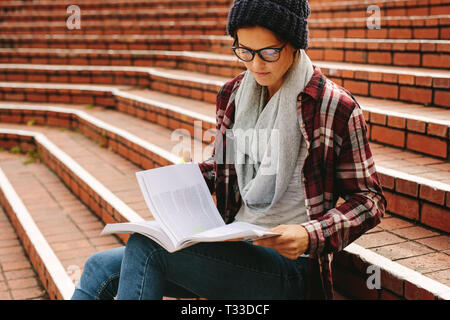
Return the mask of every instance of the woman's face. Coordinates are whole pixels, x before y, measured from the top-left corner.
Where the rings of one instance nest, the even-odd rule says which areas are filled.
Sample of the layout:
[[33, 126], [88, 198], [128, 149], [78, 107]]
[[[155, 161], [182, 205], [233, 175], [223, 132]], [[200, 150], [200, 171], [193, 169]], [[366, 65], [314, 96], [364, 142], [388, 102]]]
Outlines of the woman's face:
[[[273, 95], [282, 85], [284, 78], [283, 78], [293, 62], [295, 49], [288, 43], [280, 53], [280, 59], [275, 62], [267, 62], [261, 59], [257, 53], [251, 62], [243, 62], [246, 67], [253, 75], [258, 83], [262, 86], [267, 86], [271, 95]], [[268, 47], [275, 48], [280, 48], [285, 44], [278, 39], [277, 38], [274, 33], [267, 29], [259, 26], [252, 27], [247, 27], [238, 29], [237, 36], [239, 43], [236, 45], [254, 50], [257, 50]]]

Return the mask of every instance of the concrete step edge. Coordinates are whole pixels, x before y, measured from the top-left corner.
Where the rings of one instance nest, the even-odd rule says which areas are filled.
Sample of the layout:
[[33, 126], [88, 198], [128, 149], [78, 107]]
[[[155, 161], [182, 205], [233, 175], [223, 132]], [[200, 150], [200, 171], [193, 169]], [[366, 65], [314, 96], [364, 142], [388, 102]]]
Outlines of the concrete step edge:
[[[17, 220], [24, 232], [23, 236], [26, 240], [21, 238], [22, 243], [29, 242], [33, 248], [24, 245], [27, 252], [28, 256], [32, 256], [37, 255], [45, 270], [39, 270], [38, 273], [45, 288], [51, 294], [56, 295], [51, 298], [61, 298], [65, 300], [70, 299], [73, 293], [75, 287], [72, 281], [66, 272], [62, 264], [40, 231], [27, 209], [7, 178], [2, 169], [0, 167], [0, 190], [4, 195], [5, 199], [11, 208], [11, 211], [6, 210], [9, 215], [11, 220]], [[51, 292], [50, 284], [42, 279], [42, 277], [53, 282], [57, 292]], [[34, 265], [34, 269], [38, 270], [40, 266], [34, 259], [30, 259]], [[13, 224], [18, 234], [21, 234], [18, 231], [19, 226]], [[50, 280], [46, 277], [40, 272], [48, 273]], [[20, 133], [29, 135], [30, 133], [24, 132]]]

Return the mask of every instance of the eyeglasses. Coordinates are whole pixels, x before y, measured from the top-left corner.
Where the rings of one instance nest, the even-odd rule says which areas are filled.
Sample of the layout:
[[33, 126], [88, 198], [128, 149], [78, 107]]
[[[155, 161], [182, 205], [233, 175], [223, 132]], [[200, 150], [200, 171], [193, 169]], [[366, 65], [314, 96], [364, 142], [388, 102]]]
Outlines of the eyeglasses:
[[268, 47], [257, 50], [252, 50], [247, 48], [241, 47], [236, 47], [237, 38], [235, 39], [232, 48], [236, 56], [241, 60], [245, 62], [249, 62], [254, 59], [256, 52], [261, 59], [267, 62], [277, 62], [280, 58], [280, 54], [283, 49], [287, 44], [286, 42], [281, 48], [272, 48]]

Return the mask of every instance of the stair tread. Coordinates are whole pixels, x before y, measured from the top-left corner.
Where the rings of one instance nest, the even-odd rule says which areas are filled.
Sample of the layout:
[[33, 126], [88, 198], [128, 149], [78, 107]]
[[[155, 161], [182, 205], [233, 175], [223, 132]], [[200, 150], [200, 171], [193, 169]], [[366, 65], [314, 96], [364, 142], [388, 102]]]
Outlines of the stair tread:
[[[449, 252], [450, 238], [446, 233], [428, 229], [403, 219], [386, 215], [381, 224], [360, 237], [355, 243], [362, 246], [444, 284], [448, 285], [446, 274], [450, 268], [450, 259]], [[43, 131], [49, 139], [60, 147], [99, 179], [102, 183], [115, 189], [120, 189], [123, 194], [117, 196], [124, 198], [138, 193], [135, 180], [130, 178], [138, 168], [101, 149], [86, 138], [74, 132], [67, 131], [63, 132], [57, 129], [45, 127], [37, 128], [33, 127], [33, 131]], [[46, 186], [52, 186], [50, 190], [44, 190], [53, 194], [59, 192], [56, 188], [58, 178], [52, 174], [47, 177], [41, 171], [49, 171], [45, 168], [41, 168], [37, 165], [32, 164], [25, 168], [21, 160], [2, 164], [10, 177], [17, 175], [16, 179], [12, 178], [19, 192], [26, 192], [36, 178], [41, 184], [43, 179]], [[20, 125], [8, 125], [4, 127], [29, 130], [28, 126]], [[48, 221], [48, 216], [52, 211], [46, 200], [45, 205], [45, 214]], [[23, 177], [27, 178], [27, 184], [21, 183]], [[73, 202], [66, 201], [68, 206], [74, 206]], [[32, 204], [40, 205], [34, 200], [29, 200]], [[69, 261], [71, 265], [76, 264], [73, 259]], [[100, 223], [96, 223], [99, 231], [101, 228]], [[109, 177], [101, 180], [100, 176]], [[51, 226], [48, 230], [55, 230]], [[114, 166], [109, 165], [114, 161]], [[419, 258], [420, 264], [416, 263]], [[25, 197], [24, 202], [28, 203]], [[81, 255], [79, 251], [77, 255]]]
[[[406, 175], [411, 175], [420, 179], [426, 179], [432, 182], [438, 182], [447, 185], [450, 189], [450, 164], [444, 160], [441, 160], [407, 151], [382, 145], [374, 142], [370, 142], [371, 147], [377, 167], [381, 167], [394, 170], [402, 173]], [[157, 146], [169, 152], [174, 148], [179, 141], [171, 141], [172, 130], [136, 117], [113, 110], [100, 107], [95, 107], [87, 110], [84, 106], [78, 105], [52, 104], [38, 103], [0, 102], [0, 107], [5, 106], [56, 106], [77, 109], [98, 118], [107, 123], [119, 128], [123, 128], [141, 139]], [[19, 127], [24, 128], [24, 125], [18, 125], [2, 123], [0, 127]], [[29, 130], [42, 128], [39, 126], [25, 127]], [[161, 94], [162, 100], [170, 98], [170, 95]]]
[[[0, 160], [0, 166], [32, 217], [34, 221], [64, 267], [68, 272], [72, 265], [82, 269], [85, 261], [91, 254], [103, 249], [120, 245], [120, 241], [113, 235], [99, 236], [104, 225], [64, 184], [57, 175], [46, 166], [40, 163], [23, 164], [25, 158], [22, 154]], [[30, 195], [30, 186], [34, 192]]]
[[334, 62], [314, 60], [313, 63], [319, 65], [320, 67], [331, 68], [354, 71], [381, 72], [399, 74], [420, 76], [425, 77], [429, 77], [450, 78], [450, 71], [444, 70], [438, 70], [429, 68], [419, 67], [402, 67], [383, 65], [375, 65], [361, 64], [345, 62]]
[[[49, 296], [45, 291], [41, 284], [38, 276], [33, 268], [27, 255], [7, 214], [0, 205], [0, 228], [2, 232], [1, 236], [0, 255], [0, 300], [20, 299], [21, 300], [31, 299], [40, 300], [49, 300]], [[2, 167], [1, 163], [7, 159], [15, 158], [15, 156], [5, 151], [0, 151], [0, 167]]]
[[[159, 91], [131, 86], [119, 85], [105, 85], [83, 84], [57, 83], [14, 82], [0, 82], [0, 87], [20, 87], [47, 88], [63, 89], [64, 88], [99, 90], [108, 90], [114, 88], [152, 100], [158, 100], [162, 102], [181, 106], [185, 109], [209, 117], [215, 118], [215, 105], [207, 102], [192, 99], [173, 95]], [[356, 100], [361, 106], [363, 110], [367, 110], [389, 115], [450, 126], [450, 109], [435, 107], [428, 107], [418, 104], [392, 100], [355, 95], [354, 96]], [[79, 70], [116, 70], [120, 71], [127, 70], [139, 70], [151, 72], [154, 74], [159, 74], [165, 77], [175, 78], [181, 80], [196, 81], [221, 86], [231, 78], [217, 76], [213, 76], [201, 73], [189, 71], [160, 68], [132, 67], [110, 66], [69, 66], [64, 69], [64, 66], [52, 65], [0, 64], [0, 69], [5, 68], [23, 68], [55, 70], [68, 70], [72, 69]]]
[[[217, 35], [177, 35], [163, 34], [159, 35], [141, 34], [116, 34], [112, 35], [98, 34], [76, 34], [72, 35], [64, 34], [1, 34], [0, 39], [6, 39], [41, 40], [95, 40], [104, 40], [125, 41], [129, 42], [141, 40], [208, 40], [231, 41], [233, 40], [229, 36]], [[312, 44], [316, 41], [347, 42], [353, 42], [358, 43], [362, 42], [373, 43], [421, 43], [444, 44], [450, 43], [450, 40], [438, 39], [397, 39], [375, 38], [346, 38], [334, 37], [330, 38], [316, 37], [311, 37], [310, 40]], [[31, 50], [38, 48], [1, 48], [4, 49], [18, 50], [22, 49]], [[42, 49], [48, 49], [46, 48], [39, 48]], [[50, 50], [53, 48], [48, 48]]]
[[[52, 142], [75, 161], [89, 173], [126, 204], [144, 218], [148, 220], [152, 218], [141, 193], [136, 179], [135, 172], [143, 170], [142, 169], [112, 151], [100, 147], [93, 141], [79, 133], [69, 130], [62, 130], [59, 128], [43, 126], [32, 126], [13, 124], [2, 124], [0, 128], [9, 129], [16, 129], [43, 133]], [[128, 195], [125, 197], [121, 196], [124, 194]]]
[[369, 97], [354, 95], [355, 98], [363, 109], [376, 111], [388, 115], [401, 116], [401, 117], [429, 122], [438, 123], [450, 126], [450, 109], [447, 109], [435, 107], [424, 107], [423, 105], [391, 100], [380, 99]]
[[[312, 60], [312, 63], [322, 68], [335, 69], [341, 70], [389, 73], [400, 75], [411, 75], [423, 77], [450, 79], [450, 70], [444, 70], [421, 67], [410, 67], [383, 65], [367, 64], [362, 64], [350, 62], [340, 62], [317, 60]], [[158, 54], [183, 55], [207, 59], [224, 60], [225, 62], [234, 61], [238, 60], [232, 53], [228, 54], [223, 54], [204, 52], [181, 52], [162, 50], [114, 50], [118, 53], [127, 53], [131, 54], [135, 53], [144, 54]], [[50, 65], [28, 64], [1, 64], [2, 68], [14, 67], [27, 68], [42, 68], [53, 69], [58, 67], [64, 69], [84, 68], [88, 69], [97, 68], [117, 68], [117, 70], [121, 68], [144, 68], [142, 67], [114, 66], [96, 66], [88, 65], [84, 66]], [[155, 67], [151, 67], [151, 69], [160, 69], [177, 74], [185, 75], [191, 71], [176, 69], [166, 69]], [[213, 80], [222, 81], [227, 78], [219, 76], [197, 73], [202, 77]], [[105, 52], [114, 52], [109, 50], [102, 50]], [[93, 50], [91, 49], [80, 49], [83, 50]]]

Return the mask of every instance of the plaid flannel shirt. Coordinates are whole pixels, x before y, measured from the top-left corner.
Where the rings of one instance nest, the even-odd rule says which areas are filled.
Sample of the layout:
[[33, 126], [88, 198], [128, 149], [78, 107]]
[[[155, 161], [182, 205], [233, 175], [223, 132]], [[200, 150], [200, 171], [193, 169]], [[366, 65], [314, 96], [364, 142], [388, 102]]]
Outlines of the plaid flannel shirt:
[[[307, 143], [308, 151], [302, 171], [303, 175], [302, 184], [309, 221], [302, 224], [309, 234], [310, 244], [306, 253], [310, 258], [310, 272], [307, 285], [307, 297], [311, 299], [334, 299], [334, 294], [331, 263], [333, 258], [333, 254], [340, 251], [367, 231], [379, 224], [387, 205], [376, 169], [367, 137], [367, 127], [361, 108], [352, 94], [323, 75], [319, 67], [314, 66], [314, 73], [309, 83], [298, 96], [298, 114], [302, 134]], [[234, 98], [245, 73], [241, 73], [222, 87], [217, 97], [216, 114], [216, 132], [213, 156], [199, 165], [211, 193], [215, 194], [217, 207], [224, 220], [228, 223], [232, 222], [242, 203], [238, 186], [234, 164], [218, 159], [218, 150], [226, 156], [226, 130], [232, 128], [234, 122], [235, 110]], [[337, 206], [339, 197], [346, 201]]]

